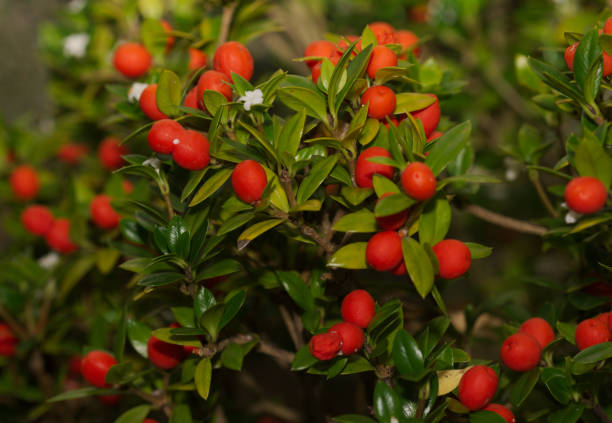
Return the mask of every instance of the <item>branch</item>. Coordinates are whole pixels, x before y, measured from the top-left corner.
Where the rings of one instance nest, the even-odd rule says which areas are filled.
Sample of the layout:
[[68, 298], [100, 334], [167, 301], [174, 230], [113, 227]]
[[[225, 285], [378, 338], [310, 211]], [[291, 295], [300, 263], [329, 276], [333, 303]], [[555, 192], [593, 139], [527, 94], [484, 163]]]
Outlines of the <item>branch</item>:
[[529, 170], [529, 177], [533, 184], [542, 202], [553, 218], [560, 218], [559, 213], [555, 209], [551, 203], [541, 183], [538, 172], [534, 170]]
[[295, 354], [277, 347], [274, 345], [260, 339], [257, 349], [260, 353], [268, 355], [276, 359], [281, 365], [286, 366], [290, 366], [293, 361], [295, 357]]
[[279, 308], [284, 322], [289, 332], [291, 339], [298, 350], [303, 344], [301, 333], [300, 329], [296, 325], [292, 315], [285, 306], [281, 305]]
[[4, 306], [0, 304], [0, 316], [11, 329], [17, 336], [19, 338], [23, 340], [27, 338], [28, 336], [25, 329], [20, 325], [4, 307]]
[[237, 2], [233, 2], [223, 7], [218, 42], [218, 46], [226, 42], [228, 37], [231, 24], [234, 13], [237, 6]]
[[488, 210], [476, 205], [470, 204], [465, 207], [464, 210], [473, 215], [490, 223], [513, 230], [519, 232], [541, 236], [545, 235], [549, 231], [546, 227], [508, 217]]
[[301, 232], [305, 235], [313, 239], [324, 250], [328, 253], [332, 254], [335, 250], [334, 244], [327, 240], [313, 228], [307, 225], [303, 224], [298, 224]]
[[290, 178], [286, 169], [283, 169], [280, 180], [282, 184], [290, 203], [291, 208], [294, 209], [297, 207], [297, 203], [295, 195], [293, 190], [291, 178]]
[[602, 405], [596, 404], [593, 407], [594, 414], [595, 413], [603, 423], [612, 423], [612, 421], [608, 416], [601, 406]]

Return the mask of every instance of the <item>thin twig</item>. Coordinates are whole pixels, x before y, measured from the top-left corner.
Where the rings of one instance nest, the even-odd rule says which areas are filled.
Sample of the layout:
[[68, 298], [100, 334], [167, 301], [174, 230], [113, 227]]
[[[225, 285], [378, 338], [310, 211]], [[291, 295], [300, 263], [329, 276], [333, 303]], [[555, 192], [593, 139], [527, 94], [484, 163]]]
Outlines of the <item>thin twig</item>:
[[520, 232], [541, 236], [545, 235], [548, 231], [546, 227], [508, 217], [488, 210], [476, 205], [470, 204], [464, 208], [465, 211], [490, 223]]
[[295, 354], [277, 347], [265, 341], [261, 340], [258, 345], [257, 351], [263, 354], [268, 355], [274, 358], [281, 364], [289, 367], [295, 358]]
[[174, 216], [174, 209], [173, 209], [169, 193], [166, 193], [162, 192], [162, 194], [164, 198], [168, 214], [169, 219], [172, 219]]
[[28, 336], [25, 329], [20, 325], [4, 307], [4, 306], [0, 304], [0, 316], [11, 329], [17, 337], [23, 340], [27, 338]]
[[608, 416], [601, 406], [602, 405], [596, 404], [593, 407], [594, 414], [595, 413], [603, 423], [612, 423], [612, 421]]
[[229, 33], [231, 24], [235, 10], [237, 6], [237, 2], [233, 2], [223, 7], [218, 42], [218, 46], [226, 42], [228, 38]]
[[40, 336], [45, 330], [47, 325], [50, 312], [51, 306], [53, 302], [55, 291], [55, 281], [50, 279], [44, 293], [43, 303], [40, 308], [39, 315], [34, 332], [34, 336]]
[[285, 306], [281, 305], [279, 308], [281, 313], [282, 318], [293, 342], [297, 349], [299, 349], [301, 344], [301, 333], [299, 333], [291, 314]]
[[297, 207], [297, 203], [295, 195], [293, 190], [291, 178], [289, 176], [287, 170], [283, 169], [280, 179], [287, 196], [290, 203], [291, 208], [294, 209]]
[[543, 204], [551, 215], [551, 216], [555, 218], [560, 218], [559, 213], [555, 209], [549, 199], [541, 183], [538, 172], [534, 170], [529, 172], [529, 177], [533, 184]]

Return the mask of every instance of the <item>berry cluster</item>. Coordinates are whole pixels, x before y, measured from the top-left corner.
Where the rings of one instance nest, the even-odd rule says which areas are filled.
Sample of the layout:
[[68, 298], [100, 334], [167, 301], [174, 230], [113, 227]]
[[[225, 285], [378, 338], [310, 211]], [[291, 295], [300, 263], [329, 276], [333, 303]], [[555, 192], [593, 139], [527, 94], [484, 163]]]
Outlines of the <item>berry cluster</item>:
[[577, 347], [581, 351], [589, 347], [612, 340], [612, 333], [610, 329], [612, 322], [612, 313], [608, 312], [609, 313], [603, 313], [593, 318], [590, 318], [582, 321], [577, 325], [575, 333], [575, 339]]
[[502, 345], [501, 350], [501, 358], [503, 363], [512, 370], [519, 372], [525, 372], [533, 369], [539, 365], [542, 350], [555, 338], [553, 329], [548, 322], [541, 318], [531, 318], [524, 322], [520, 327], [518, 333], [512, 335], [507, 338]]
[[375, 313], [376, 309], [375, 303], [369, 292], [359, 289], [351, 292], [345, 296], [341, 305], [341, 311], [343, 322], [332, 325], [326, 333], [317, 334], [312, 337], [309, 343], [309, 348], [312, 355], [320, 360], [329, 360], [335, 357], [339, 354], [344, 355], [350, 355], [355, 353], [363, 346], [364, 340], [364, 336], [363, 329], [367, 328]]

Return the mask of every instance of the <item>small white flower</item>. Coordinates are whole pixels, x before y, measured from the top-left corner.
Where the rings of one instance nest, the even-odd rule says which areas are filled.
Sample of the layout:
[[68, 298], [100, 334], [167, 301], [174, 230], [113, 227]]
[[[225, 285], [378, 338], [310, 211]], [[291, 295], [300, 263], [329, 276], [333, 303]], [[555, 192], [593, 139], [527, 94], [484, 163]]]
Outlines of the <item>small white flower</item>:
[[64, 55], [74, 57], [81, 58], [85, 55], [87, 46], [91, 37], [86, 33], [77, 33], [67, 36], [64, 40], [63, 49]]
[[50, 269], [54, 267], [59, 262], [60, 258], [59, 254], [55, 252], [50, 252], [47, 254], [39, 258], [38, 263], [42, 268], [46, 269]]
[[517, 179], [520, 173], [521, 165], [518, 161], [512, 158], [506, 157], [504, 160], [504, 164], [506, 168], [505, 177], [507, 181], [513, 181]]
[[67, 4], [67, 8], [69, 12], [73, 13], [77, 13], [81, 11], [85, 6], [86, 1], [84, 0], [72, 0]]
[[134, 82], [131, 86], [128, 91], [128, 101], [133, 102], [137, 102], [139, 101], [143, 91], [147, 88], [148, 84], [144, 83]]
[[568, 224], [574, 224], [582, 215], [572, 210], [570, 210], [565, 216], [565, 223]]
[[142, 163], [143, 166], [147, 166], [147, 165], [157, 170], [159, 170], [161, 165], [161, 161], [158, 159], [153, 157], [146, 160]]
[[560, 207], [565, 209], [569, 209], [569, 207], [568, 207], [566, 202], [562, 202], [560, 205]]
[[263, 92], [259, 89], [251, 91], [246, 91], [244, 96], [242, 96], [237, 100], [240, 102], [244, 102], [244, 109], [248, 112], [251, 108], [251, 106], [261, 104], [263, 103]]

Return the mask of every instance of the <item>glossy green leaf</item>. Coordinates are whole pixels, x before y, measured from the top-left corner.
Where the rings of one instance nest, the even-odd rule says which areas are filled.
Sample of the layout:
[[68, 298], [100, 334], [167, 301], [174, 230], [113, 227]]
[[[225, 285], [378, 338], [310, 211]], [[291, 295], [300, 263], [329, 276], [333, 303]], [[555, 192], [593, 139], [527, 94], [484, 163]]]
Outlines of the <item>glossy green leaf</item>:
[[138, 285], [143, 286], [151, 287], [155, 287], [167, 285], [181, 280], [185, 278], [185, 274], [174, 272], [162, 272], [146, 275], [138, 281]]
[[591, 346], [581, 351], [573, 357], [573, 362], [581, 364], [591, 364], [612, 357], [612, 342], [606, 342]]
[[241, 263], [234, 259], [225, 259], [211, 264], [198, 273], [197, 281], [200, 281], [239, 272], [242, 268]]
[[556, 325], [556, 327], [562, 337], [571, 343], [575, 345], [575, 336], [576, 324], [570, 323], [566, 323], [559, 321], [558, 321]]
[[177, 107], [181, 101], [181, 84], [180, 80], [176, 74], [170, 70], [164, 69], [161, 73], [156, 94], [156, 99], [157, 105], [160, 111], [168, 116], [175, 116], [181, 114]]
[[142, 423], [148, 414], [151, 408], [149, 405], [141, 405], [130, 409], [122, 414], [116, 419], [114, 423]]
[[537, 383], [539, 379], [540, 375], [540, 368], [536, 368], [528, 372], [523, 373], [519, 379], [511, 386], [510, 391], [510, 402], [518, 408], [529, 395]]
[[304, 346], [298, 350], [291, 365], [291, 371], [299, 371], [304, 370], [318, 362], [316, 358], [311, 355], [308, 344]]
[[416, 93], [400, 93], [396, 95], [396, 106], [395, 110], [393, 114], [405, 114], [416, 111], [421, 110], [431, 105], [436, 101], [434, 97], [426, 94]]
[[219, 228], [216, 235], [223, 235], [232, 231], [239, 228], [247, 223], [255, 217], [255, 213], [251, 212], [246, 212], [238, 214], [231, 217], [224, 222]]
[[333, 231], [355, 233], [367, 233], [376, 232], [379, 230], [377, 224], [375, 216], [370, 210], [363, 208], [356, 212], [345, 215], [334, 224]]
[[568, 423], [574, 423], [578, 422], [583, 413], [585, 408], [585, 404], [569, 404], [565, 409], [556, 411], [552, 413], [548, 416], [547, 423], [555, 423], [559, 422]]
[[237, 241], [238, 250], [242, 250], [254, 239], [269, 230], [281, 224], [286, 222], [286, 219], [269, 219], [257, 223], [251, 226], [241, 233]]
[[471, 242], [465, 242], [465, 246], [466, 245], [470, 251], [472, 259], [479, 259], [487, 257], [492, 254], [493, 248], [489, 247], [479, 244]]
[[194, 377], [194, 382], [198, 393], [204, 400], [208, 399], [210, 388], [212, 376], [212, 366], [211, 362], [209, 358], [205, 358], [200, 361], [196, 367]]
[[286, 86], [278, 89], [278, 95], [280, 100], [288, 107], [298, 112], [304, 111], [307, 115], [318, 119], [327, 124], [327, 111], [325, 99], [320, 93], [307, 88], [296, 86]]
[[415, 239], [406, 236], [402, 241], [403, 256], [407, 271], [418, 293], [425, 298], [432, 288], [434, 283], [434, 269], [431, 260], [423, 247]]
[[191, 207], [201, 203], [207, 199], [218, 190], [222, 187], [232, 174], [232, 169], [221, 169], [206, 180], [198, 190], [192, 199], [189, 205]]
[[301, 110], [285, 122], [279, 136], [278, 144], [276, 147], [279, 157], [282, 157], [285, 152], [289, 154], [291, 157], [295, 156], [299, 148], [303, 133], [306, 115], [304, 110]]
[[149, 358], [148, 357], [147, 343], [151, 335], [151, 329], [147, 326], [135, 320], [128, 319], [127, 324], [127, 333], [130, 343], [134, 349], [138, 353], [145, 358]]
[[206, 111], [208, 111], [211, 116], [215, 116], [215, 118], [219, 118], [221, 115], [220, 110], [223, 105], [227, 104], [227, 100], [225, 96], [219, 92], [215, 90], [205, 90], [202, 95], [203, 102], [205, 106]]
[[438, 198], [428, 203], [420, 217], [419, 224], [419, 241], [422, 243], [426, 243], [433, 245], [444, 239], [450, 227], [451, 219], [451, 210], [449, 202], [444, 198]]
[[574, 157], [576, 168], [580, 176], [590, 176], [598, 178], [604, 185], [608, 189], [612, 180], [612, 159], [609, 155], [598, 142], [589, 138], [585, 138], [579, 144], [575, 151]]
[[376, 194], [379, 198], [388, 193], [396, 194], [401, 192], [398, 186], [394, 182], [389, 179], [384, 177], [374, 173], [372, 181], [374, 189]]
[[113, 389], [103, 389], [92, 387], [88, 387], [84, 388], [72, 390], [61, 393], [48, 399], [47, 402], [51, 403], [64, 401], [74, 399], [82, 398], [97, 395], [112, 395], [120, 393], [120, 391]]
[[388, 216], [396, 214], [403, 211], [407, 209], [416, 203], [416, 200], [413, 199], [402, 193], [396, 193], [383, 198], [376, 204], [375, 209], [375, 216], [380, 217]]
[[194, 297], [194, 311], [195, 319], [198, 321], [205, 312], [216, 304], [216, 300], [214, 295], [211, 291], [204, 287], [200, 287], [195, 296]]
[[251, 350], [257, 344], [258, 340], [253, 340], [253, 341], [243, 344], [232, 343], [225, 347], [221, 354], [221, 362], [223, 366], [229, 369], [237, 371], [241, 371], [244, 358]]
[[245, 301], [246, 297], [246, 290], [242, 290], [234, 293], [233, 295], [229, 294], [226, 296], [224, 309], [218, 324], [218, 329], [219, 331], [232, 321], [238, 313], [242, 307]]
[[312, 168], [306, 177], [302, 181], [297, 191], [296, 198], [298, 204], [302, 204], [311, 197], [331, 172], [335, 165], [338, 159], [338, 155], [332, 155], [317, 162]]
[[542, 369], [541, 379], [546, 386], [553, 397], [562, 404], [568, 404], [571, 398], [572, 390], [569, 377], [563, 369], [552, 367], [551, 368], [547, 367]]
[[467, 121], [457, 125], [444, 133], [441, 137], [437, 139], [434, 145], [430, 150], [425, 162], [436, 176], [442, 172], [450, 162], [456, 158], [459, 153], [465, 146], [468, 143], [471, 130], [471, 123]]
[[374, 411], [379, 422], [382, 423], [394, 423], [394, 419], [402, 422], [406, 416], [402, 407], [402, 402], [398, 394], [382, 380], [379, 380], [376, 384], [374, 391], [373, 404]]
[[402, 376], [407, 379], [413, 381], [419, 381], [425, 374], [424, 359], [423, 354], [414, 338], [406, 330], [400, 330], [395, 337], [393, 347], [393, 359], [397, 369]]
[[601, 50], [598, 43], [598, 37], [597, 30], [593, 29], [584, 35], [577, 48], [574, 57], [573, 67], [574, 75], [579, 86], [584, 89], [585, 81], [592, 64], [595, 60], [601, 60]]
[[327, 264], [328, 267], [333, 267], [351, 269], [366, 269], [367, 267], [365, 253], [367, 242], [358, 242], [346, 245], [335, 252], [329, 260]]
[[151, 334], [157, 338], [163, 341], [174, 344], [181, 345], [191, 346], [195, 347], [200, 348], [202, 345], [197, 335], [179, 335], [171, 333], [177, 329], [170, 328], [161, 328], [153, 331]]
[[315, 306], [314, 299], [307, 284], [302, 279], [298, 272], [293, 271], [277, 272], [278, 279], [291, 298], [303, 309], [306, 311], [313, 310]]

